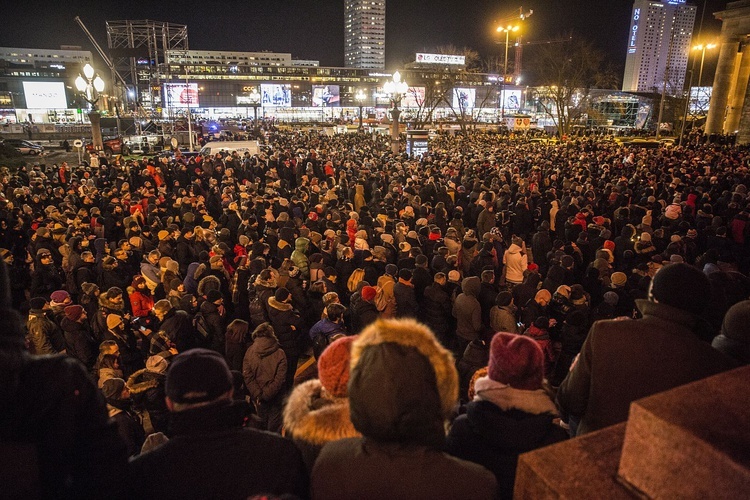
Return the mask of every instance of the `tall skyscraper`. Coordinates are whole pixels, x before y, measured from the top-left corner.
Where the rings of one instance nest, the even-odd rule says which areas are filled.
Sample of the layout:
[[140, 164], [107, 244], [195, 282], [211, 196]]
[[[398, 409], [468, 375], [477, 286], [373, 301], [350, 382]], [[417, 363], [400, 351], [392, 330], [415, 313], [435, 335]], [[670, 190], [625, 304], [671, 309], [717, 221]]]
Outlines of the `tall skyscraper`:
[[373, 69], [384, 69], [385, 63], [385, 18], [386, 0], [345, 0], [345, 66], [349, 67]]
[[671, 95], [680, 94], [683, 90], [696, 12], [696, 7], [686, 4], [686, 0], [635, 0], [631, 18], [631, 22], [627, 45], [627, 53], [623, 84], [623, 91], [654, 92], [661, 92], [664, 86], [666, 71], [666, 92]]

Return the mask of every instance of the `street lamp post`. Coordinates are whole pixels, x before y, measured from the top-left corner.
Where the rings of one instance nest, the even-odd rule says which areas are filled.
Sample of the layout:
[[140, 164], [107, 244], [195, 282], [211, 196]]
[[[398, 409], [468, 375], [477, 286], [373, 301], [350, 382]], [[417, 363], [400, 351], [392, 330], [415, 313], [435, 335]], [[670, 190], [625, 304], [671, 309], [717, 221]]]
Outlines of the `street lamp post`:
[[693, 50], [701, 50], [701, 59], [699, 73], [698, 83], [698, 87], [702, 87], [702, 76], [706, 51], [714, 48], [718, 45], [714, 44], [700, 44], [693, 47]]
[[392, 151], [394, 155], [399, 154], [399, 118], [401, 111], [398, 107], [404, 95], [408, 89], [408, 84], [401, 80], [400, 72], [396, 71], [393, 75], [393, 79], [384, 83], [384, 91], [389, 95], [393, 107], [391, 111], [392, 118], [391, 131], [391, 141]]
[[363, 104], [366, 96], [361, 89], [356, 92], [355, 99], [357, 101], [359, 109], [359, 126], [358, 130], [361, 132], [363, 129]]
[[100, 76], [96, 74], [94, 69], [88, 62], [83, 69], [83, 76], [79, 74], [75, 81], [75, 85], [77, 89], [86, 102], [90, 105], [90, 110], [88, 114], [92, 129], [92, 143], [95, 150], [100, 152], [103, 148], [103, 144], [100, 120], [101, 116], [96, 106], [101, 93], [104, 89], [104, 82]]
[[248, 97], [252, 106], [254, 110], [254, 127], [257, 131], [258, 125], [257, 121], [258, 119], [258, 108], [260, 104], [261, 95], [256, 88], [250, 93]]
[[504, 62], [502, 79], [501, 96], [500, 102], [501, 110], [501, 117], [504, 123], [505, 98], [504, 94], [505, 80], [507, 73], [508, 60], [509, 42], [509, 36], [511, 32], [518, 31], [520, 27], [517, 25], [509, 25], [505, 27], [501, 26], [497, 28], [497, 32], [501, 33], [504, 32], [505, 34], [505, 41]]

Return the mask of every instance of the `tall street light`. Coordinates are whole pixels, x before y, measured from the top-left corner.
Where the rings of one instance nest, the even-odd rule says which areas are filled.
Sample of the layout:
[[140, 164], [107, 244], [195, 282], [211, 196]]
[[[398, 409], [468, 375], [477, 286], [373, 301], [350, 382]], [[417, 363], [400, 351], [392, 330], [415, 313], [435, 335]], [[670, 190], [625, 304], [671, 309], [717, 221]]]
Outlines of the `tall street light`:
[[509, 39], [510, 33], [517, 31], [521, 28], [517, 25], [509, 25], [505, 27], [501, 26], [497, 28], [497, 33], [505, 33], [505, 46], [503, 74], [502, 79], [501, 96], [501, 100], [500, 104], [501, 108], [501, 116], [504, 122], [505, 97], [504, 94], [505, 81], [507, 73], [508, 61]]
[[87, 63], [83, 68], [83, 76], [79, 74], [75, 81], [75, 86], [90, 107], [88, 115], [92, 129], [92, 143], [95, 150], [100, 152], [103, 148], [103, 144], [100, 120], [101, 116], [96, 106], [101, 93], [104, 89], [105, 85], [101, 77], [97, 75], [93, 67]]
[[398, 106], [408, 89], [408, 84], [401, 80], [401, 74], [397, 70], [393, 75], [393, 79], [385, 82], [384, 87], [385, 93], [389, 94], [391, 102], [393, 107], [391, 111], [392, 118], [391, 131], [391, 141], [392, 151], [395, 156], [399, 153], [399, 117], [401, 112]]
[[701, 58], [699, 74], [698, 83], [698, 87], [702, 87], [702, 76], [706, 51], [718, 46], [715, 44], [700, 44], [693, 47], [693, 50], [701, 50]]
[[261, 95], [255, 87], [248, 96], [248, 97], [252, 106], [254, 110], [254, 128], [257, 132], [258, 126], [258, 108], [260, 104]]
[[357, 101], [359, 109], [359, 131], [361, 132], [363, 128], [363, 104], [366, 98], [365, 94], [360, 88], [355, 95], [355, 100]]

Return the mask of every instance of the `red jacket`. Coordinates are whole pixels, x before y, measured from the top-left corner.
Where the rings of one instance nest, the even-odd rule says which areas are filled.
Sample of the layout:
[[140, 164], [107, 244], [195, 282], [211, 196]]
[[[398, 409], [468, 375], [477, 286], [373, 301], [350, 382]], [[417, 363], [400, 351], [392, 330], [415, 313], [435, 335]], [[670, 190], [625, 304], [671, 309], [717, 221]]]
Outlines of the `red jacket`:
[[139, 291], [135, 291], [129, 294], [129, 297], [133, 314], [136, 317], [147, 317], [152, 310], [154, 305], [154, 300], [153, 296], [149, 294], [147, 295]]

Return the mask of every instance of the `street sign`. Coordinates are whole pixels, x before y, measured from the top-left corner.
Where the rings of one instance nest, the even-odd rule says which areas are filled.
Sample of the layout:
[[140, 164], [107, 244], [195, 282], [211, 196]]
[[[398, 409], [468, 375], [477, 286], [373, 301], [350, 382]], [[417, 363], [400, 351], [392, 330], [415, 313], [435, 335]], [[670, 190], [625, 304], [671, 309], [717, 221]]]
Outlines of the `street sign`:
[[83, 145], [83, 144], [82, 140], [78, 139], [77, 139], [73, 141], [73, 146], [77, 148], [81, 148]]

